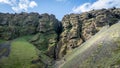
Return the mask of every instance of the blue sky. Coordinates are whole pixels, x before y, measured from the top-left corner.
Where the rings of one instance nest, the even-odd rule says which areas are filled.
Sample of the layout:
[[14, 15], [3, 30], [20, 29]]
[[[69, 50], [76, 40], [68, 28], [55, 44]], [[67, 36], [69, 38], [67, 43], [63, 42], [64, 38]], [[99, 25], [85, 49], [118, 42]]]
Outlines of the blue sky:
[[118, 7], [118, 8], [120, 7], [119, 3], [120, 5], [120, 0], [0, 0], [0, 12], [8, 13], [6, 12], [13, 13], [28, 12], [37, 12], [41, 14], [43, 13], [47, 13], [56, 15], [56, 16], [60, 21], [62, 18], [65, 14], [74, 13], [80, 13], [92, 10], [93, 9], [109, 8], [114, 7]]

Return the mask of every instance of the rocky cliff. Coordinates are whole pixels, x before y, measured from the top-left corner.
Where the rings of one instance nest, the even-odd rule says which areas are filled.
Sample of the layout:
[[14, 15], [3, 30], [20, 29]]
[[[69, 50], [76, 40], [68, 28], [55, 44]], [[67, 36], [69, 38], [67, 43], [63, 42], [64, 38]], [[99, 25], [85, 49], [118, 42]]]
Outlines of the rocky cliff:
[[[86, 46], [86, 47], [89, 46], [88, 44], [91, 44], [91, 46], [90, 46], [91, 49], [90, 51], [92, 50], [92, 46], [93, 46], [93, 50], [94, 50], [95, 45], [97, 46], [97, 44], [94, 45], [94, 44], [91, 44], [91, 42], [95, 42], [97, 39], [96, 38], [95, 39], [91, 39], [91, 37], [94, 37], [94, 35], [96, 35], [96, 33], [98, 33], [101, 29], [103, 29], [104, 26], [111, 26], [117, 23], [120, 20], [120, 8], [102, 9], [101, 10], [93, 10], [88, 12], [85, 12], [80, 14], [68, 14], [64, 16], [61, 22], [56, 19], [56, 17], [52, 14], [50, 15], [46, 13], [45, 14], [38, 14], [38, 13], [25, 13], [25, 12], [19, 14], [0, 13], [0, 41], [1, 39], [10, 40], [10, 41], [18, 37], [21, 37], [21, 36], [32, 35], [32, 37], [30, 37], [30, 39], [26, 41], [29, 41], [29, 43], [32, 43], [34, 46], [36, 46], [37, 49], [39, 49], [39, 59], [37, 61], [39, 61], [40, 63], [42, 63], [42, 66], [40, 66], [44, 68], [44, 67], [51, 67], [53, 64], [55, 64], [55, 62], [56, 60], [62, 60], [63, 59], [64, 62], [66, 59], [64, 59], [64, 56], [66, 56], [67, 55], [68, 56], [68, 54], [75, 53], [75, 55], [73, 54], [73, 55], [69, 55], [69, 56], [74, 56], [72, 58], [70, 57], [70, 62], [68, 60], [64, 63], [67, 64], [67, 66], [69, 68], [70, 64], [72, 65], [71, 63], [73, 63], [72, 60], [74, 60], [74, 59], [77, 60], [75, 59], [77, 54], [77, 58], [81, 59], [80, 61], [82, 61], [82, 58], [79, 58], [78, 54], [75, 53], [75, 52], [79, 53], [79, 49], [82, 50], [82, 48], [81, 47], [85, 48], [83, 46]], [[90, 53], [88, 52], [90, 50], [88, 49], [84, 52], [82, 54], [79, 55], [83, 55], [82, 57], [84, 57], [86, 54], [89, 56], [85, 58], [89, 58], [90, 55], [87, 54], [87, 53]], [[106, 30], [102, 30], [102, 31], [106, 31], [105, 33], [105, 36], [109, 36], [108, 34], [106, 34], [107, 32]], [[63, 68], [66, 68], [66, 66], [63, 64], [59, 66], [62, 66]], [[86, 63], [88, 62], [88, 60], [86, 60], [87, 61], [82, 63], [82, 62], [81, 62], [81, 64]], [[89, 43], [86, 43], [87, 41], [90, 40]], [[112, 31], [114, 31], [115, 30], [114, 27]], [[101, 41], [104, 42], [105, 41], [107, 43], [106, 40]], [[103, 50], [104, 53], [104, 49], [100, 49], [100, 50]], [[112, 42], [112, 44], [116, 42]], [[100, 37], [101, 35], [98, 34]], [[108, 32], [111, 32], [108, 30]], [[109, 37], [108, 37], [108, 40], [109, 40]], [[109, 46], [106, 46], [106, 47], [109, 47]], [[100, 55], [100, 56], [103, 56], [103, 55]], [[90, 61], [90, 62], [93, 62], [93, 61]], [[56, 65], [59, 65], [59, 64], [56, 64]], [[73, 64], [73, 66], [76, 64]], [[104, 37], [103, 35], [102, 37]], [[102, 40], [102, 38], [100, 40]], [[86, 44], [84, 45], [84, 43]], [[111, 29], [112, 29], [112, 26]], [[117, 30], [117, 27], [116, 30]], [[108, 44], [109, 44], [109, 41]], [[111, 48], [111, 45], [110, 48]], [[75, 51], [78, 50], [78, 51]], [[91, 52], [92, 53], [93, 51]], [[93, 57], [96, 58], [96, 57]], [[110, 40], [111, 41], [111, 39]], [[85, 55], [84, 54], [85, 53]], [[79, 66], [77, 65], [79, 67]]]
[[105, 9], [97, 10], [93, 10], [89, 12], [87, 12], [80, 14], [73, 14], [65, 15], [62, 20], [63, 30], [63, 31], [60, 36], [60, 41], [58, 43], [57, 48], [58, 46], [57, 53], [58, 51], [57, 56], [59, 58], [60, 58], [64, 56], [66, 54], [70, 52], [72, 52], [73, 49], [79, 46], [84, 42], [90, 38], [98, 32], [100, 31], [103, 26], [108, 25], [110, 26], [114, 24], [119, 20], [120, 20], [120, 9], [113, 8], [111, 9]]
[[31, 14], [26, 13], [14, 14], [4, 13], [0, 13], [0, 38], [7, 40], [13, 39], [18, 37], [21, 36], [32, 34], [35, 34], [38, 30], [37, 29], [39, 21], [40, 15], [37, 13], [29, 13]]
[[57, 45], [58, 41], [58, 37], [60, 33], [61, 30], [59, 29], [62, 27], [60, 22], [56, 19], [54, 15], [43, 14], [40, 16], [42, 16], [39, 20], [39, 27], [38, 25], [39, 29], [38, 27], [39, 32], [31, 39], [31, 43], [33, 43], [36, 47], [37, 45], [38, 50], [39, 49], [48, 55], [49, 57], [54, 58], [55, 46]]
[[[43, 67], [47, 64], [51, 64], [49, 63], [48, 62], [49, 57], [51, 59], [50, 61], [54, 58], [56, 57], [54, 55], [55, 51], [55, 46], [57, 45], [59, 38], [59, 36], [62, 30], [61, 31], [62, 27], [62, 26], [61, 22], [58, 21], [53, 14], [50, 15], [46, 13], [45, 14], [41, 14], [41, 15], [37, 13], [28, 13], [22, 12], [24, 13], [17, 14], [1, 13], [0, 14], [0, 41], [1, 39], [4, 40], [2, 39], [9, 41], [11, 41], [19, 37], [30, 35], [32, 35], [30, 39], [28, 40], [26, 41], [28, 41], [34, 45], [38, 50], [39, 48], [39, 57], [40, 57], [37, 61], [43, 64], [43, 66], [41, 67]], [[45, 59], [43, 58], [48, 57]]]
[[35, 34], [39, 32], [43, 33], [50, 32], [51, 30], [55, 31], [54, 27], [55, 28], [60, 24], [56, 24], [58, 23], [58, 21], [55, 17], [54, 15], [48, 15], [47, 13], [43, 14], [39, 15], [41, 14], [35, 13], [27, 13], [23, 12], [19, 14], [0, 13], [0, 38], [8, 40], [13, 39], [17, 37], [23, 36], [26, 35], [30, 35]]
[[79, 47], [73, 51], [73, 52], [66, 56], [65, 56], [63, 60], [59, 61], [59, 64], [56, 66], [54, 67], [61, 68], [119, 68], [120, 66], [120, 22], [119, 22], [115, 24], [110, 27], [108, 26], [103, 27], [100, 31], [101, 32], [99, 32], [84, 43]]

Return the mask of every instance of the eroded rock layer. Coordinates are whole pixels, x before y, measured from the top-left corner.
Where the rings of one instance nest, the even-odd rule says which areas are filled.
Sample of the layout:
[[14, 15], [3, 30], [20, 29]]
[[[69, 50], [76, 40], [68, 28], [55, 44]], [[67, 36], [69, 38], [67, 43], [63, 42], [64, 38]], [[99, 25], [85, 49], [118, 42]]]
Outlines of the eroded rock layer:
[[37, 13], [26, 13], [14, 14], [4, 13], [0, 13], [0, 38], [7, 40], [13, 39], [18, 37], [26, 35], [34, 34], [39, 31], [37, 29], [39, 23], [40, 15]]
[[70, 52], [75, 48], [79, 46], [84, 42], [90, 38], [98, 32], [103, 26], [108, 25], [110, 26], [114, 24], [119, 20], [120, 20], [120, 9], [113, 8], [111, 9], [105, 9], [97, 10], [93, 10], [89, 12], [87, 12], [80, 14], [73, 14], [65, 15], [62, 20], [63, 30], [63, 31], [60, 36], [60, 42], [59, 40], [57, 47], [58, 45], [57, 53], [58, 51], [57, 56], [59, 58], [60, 58], [64, 56], [66, 54]]

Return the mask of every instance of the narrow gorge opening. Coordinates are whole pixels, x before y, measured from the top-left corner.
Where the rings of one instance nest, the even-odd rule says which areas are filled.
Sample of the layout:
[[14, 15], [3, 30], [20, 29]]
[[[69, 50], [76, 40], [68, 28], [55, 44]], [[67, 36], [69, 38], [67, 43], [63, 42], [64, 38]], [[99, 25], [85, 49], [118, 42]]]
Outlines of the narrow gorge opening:
[[[55, 30], [57, 34], [57, 44], [60, 40], [60, 34], [61, 34], [63, 29], [62, 24], [63, 23], [59, 22], [57, 24], [57, 28], [56, 26]], [[54, 48], [54, 56], [53, 57], [55, 61], [57, 58], [57, 53], [58, 45], [56, 44]]]

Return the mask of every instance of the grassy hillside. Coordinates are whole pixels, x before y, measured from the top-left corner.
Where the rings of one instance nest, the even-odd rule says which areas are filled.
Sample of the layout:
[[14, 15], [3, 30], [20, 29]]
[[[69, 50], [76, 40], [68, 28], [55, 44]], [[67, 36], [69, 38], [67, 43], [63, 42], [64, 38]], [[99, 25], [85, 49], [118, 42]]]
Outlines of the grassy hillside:
[[2, 57], [2, 59], [0, 59], [0, 67], [3, 68], [30, 68], [34, 66], [38, 66], [33, 64], [32, 63], [33, 60], [37, 60], [38, 58], [37, 49], [31, 44], [27, 41], [30, 37], [31, 39], [31, 36], [26, 36], [24, 37], [18, 38], [14, 40], [11, 42], [11, 46], [10, 55], [7, 57]]
[[64, 59], [58, 62], [61, 62], [62, 61], [62, 64], [59, 65], [60, 68], [74, 68], [75, 65], [75, 68], [111, 68], [111, 67], [115, 68], [119, 68], [120, 64], [120, 29], [119, 25], [120, 27], [120, 22], [114, 25], [109, 28], [105, 28], [103, 29], [98, 33], [90, 39], [84, 43], [79, 47], [76, 49], [70, 54], [64, 57]]

